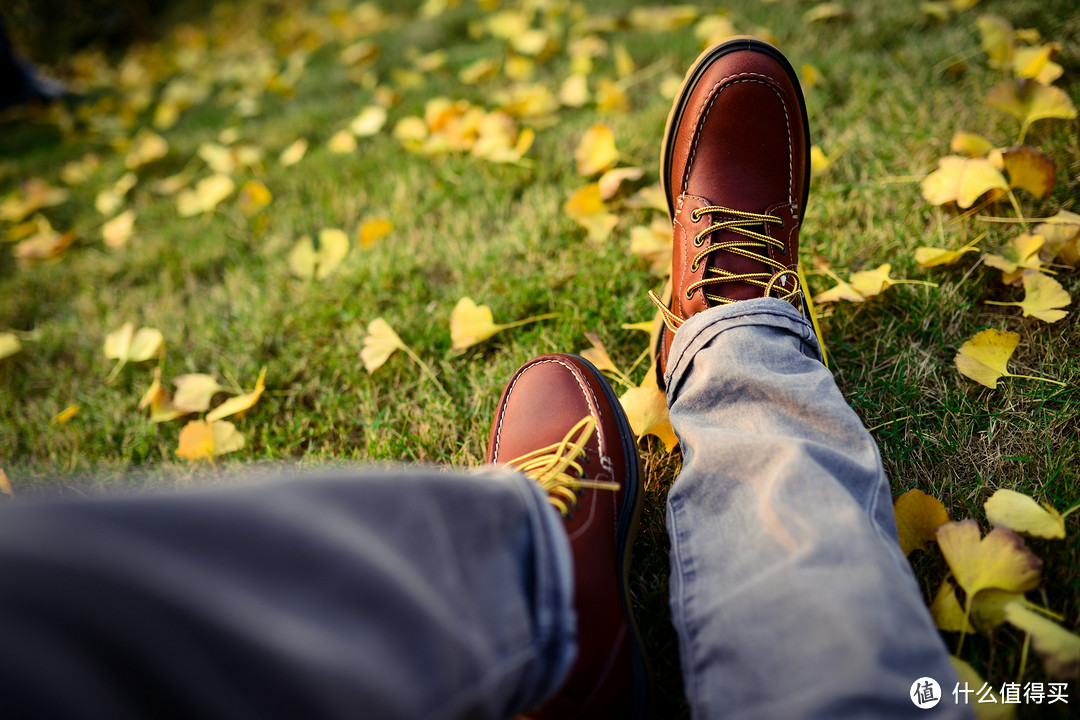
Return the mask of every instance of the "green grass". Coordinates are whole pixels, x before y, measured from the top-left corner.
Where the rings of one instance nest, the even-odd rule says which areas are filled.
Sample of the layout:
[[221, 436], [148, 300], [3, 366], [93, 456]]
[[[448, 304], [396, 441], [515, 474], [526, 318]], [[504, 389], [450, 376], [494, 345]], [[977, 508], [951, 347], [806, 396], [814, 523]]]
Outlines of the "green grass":
[[[395, 8], [396, 21], [373, 37], [383, 50], [372, 72], [385, 85], [415, 52], [446, 50], [450, 64], [404, 92], [384, 131], [347, 156], [329, 153], [325, 142], [373, 99], [372, 89], [350, 81], [337, 58], [343, 43], [330, 32], [312, 52], [294, 97], [265, 93], [258, 116], [241, 119], [220, 90], [165, 132], [170, 154], [144, 170], [127, 203], [138, 213], [136, 235], [122, 252], [103, 246], [93, 197], [123, 174], [123, 156], [110, 146], [148, 121], [146, 110], [131, 128], [63, 134], [46, 114], [10, 113], [0, 124], [0, 195], [35, 175], [58, 185], [61, 164], [97, 151], [104, 165], [67, 203], [45, 211], [54, 226], [80, 237], [59, 261], [24, 269], [15, 263], [10, 244], [0, 244], [0, 330], [19, 330], [25, 350], [0, 362], [0, 463], [21, 496], [208, 481], [205, 471], [174, 456], [181, 422], [153, 426], [135, 408], [152, 377], [149, 365], [131, 366], [106, 385], [111, 364], [101, 352], [104, 335], [127, 321], [162, 329], [168, 346], [163, 377], [202, 371], [249, 390], [261, 366], [267, 366], [267, 394], [238, 424], [248, 446], [217, 461], [226, 473], [290, 466], [407, 461], [462, 467], [483, 462], [494, 405], [514, 368], [536, 354], [587, 348], [584, 332], [598, 332], [618, 365], [627, 368], [645, 347], [644, 336], [619, 326], [653, 316], [646, 292], [659, 284], [629, 251], [629, 228], [653, 216], [625, 209], [609, 242], [592, 245], [560, 207], [584, 181], [574, 171], [573, 150], [584, 131], [597, 120], [610, 124], [624, 159], [657, 177], [658, 147], [669, 102], [657, 91], [661, 76], [682, 73], [700, 49], [690, 27], [656, 34], [624, 27], [602, 34], [610, 44], [625, 43], [640, 72], [628, 84], [631, 112], [604, 115], [592, 107], [560, 110], [555, 123], [539, 129], [528, 167], [495, 165], [463, 156], [426, 157], [407, 153], [388, 131], [400, 117], [420, 113], [427, 98], [443, 94], [492, 108], [505, 76], [467, 87], [456, 80], [457, 69], [479, 57], [502, 55], [505, 43], [487, 36], [469, 40], [469, 28], [485, 16], [473, 1], [462, 6], [430, 20]], [[813, 141], [838, 157], [830, 173], [815, 180], [802, 237], [804, 263], [814, 250], [842, 274], [891, 262], [894, 276], [932, 280], [940, 287], [897, 286], [865, 305], [837, 305], [823, 325], [838, 383], [876, 438], [896, 493], [917, 487], [943, 500], [953, 517], [985, 520], [981, 504], [999, 487], [1016, 488], [1064, 510], [1080, 500], [1080, 327], [1074, 314], [1051, 326], [983, 301], [1019, 298], [990, 268], [922, 271], [913, 263], [913, 249], [924, 244], [963, 245], [985, 230], [988, 249], [1010, 238], [1017, 228], [956, 219], [923, 201], [916, 181], [933, 168], [958, 129], [981, 133], [1002, 146], [1014, 141], [1017, 124], [981, 102], [1001, 74], [986, 67], [971, 10], [938, 24], [922, 18], [915, 3], [853, 2], [851, 20], [805, 26], [806, 2], [726, 2], [739, 32], [768, 28], [797, 68], [812, 63], [824, 78], [807, 92]], [[681, 462], [649, 437], [643, 443], [648, 493], [642, 533], [635, 548], [634, 592], [661, 689], [660, 718], [684, 715], [674, 635], [668, 620], [664, 498]], [[236, 176], [238, 185], [255, 176], [271, 189], [275, 202], [251, 221], [229, 200], [208, 216], [178, 219], [173, 200], [152, 195], [147, 181], [173, 174], [226, 126], [267, 150], [263, 163]], [[395, 231], [369, 251], [355, 247], [336, 273], [319, 284], [292, 279], [285, 258], [295, 238], [329, 226], [351, 230], [374, 215], [392, 218]], [[997, 13], [1062, 43], [1063, 87], [1080, 104], [1080, 18], [1068, 0], [987, 0], [975, 10]], [[993, 392], [957, 375], [951, 361], [959, 345], [983, 327], [1015, 330], [1023, 336], [1010, 370], [1061, 379], [1067, 386], [1007, 379]], [[1036, 122], [1027, 138], [1057, 162], [1057, 187], [1045, 202], [1021, 196], [1030, 218], [1080, 208], [1080, 136], [1076, 121]], [[1029, 543], [1047, 562], [1039, 597], [1075, 630], [1080, 616], [1080, 535], [1073, 515], [1067, 541]], [[249, 43], [275, 45], [274, 17], [249, 2], [238, 19], [191, 17], [190, 23], [211, 29], [214, 51], [199, 72], [218, 73], [231, 57], [247, 63]], [[451, 353], [448, 317], [463, 294], [492, 307], [498, 323], [553, 311], [559, 318], [506, 332], [460, 356]], [[358, 357], [368, 321], [382, 315], [437, 374], [446, 396], [400, 352], [370, 377]], [[995, 686], [1018, 677], [1022, 636], [1004, 629], [992, 637], [965, 640], [963, 655]], [[535, 79], [556, 91], [570, 65], [562, 50], [538, 67]], [[939, 555], [915, 556], [920, 583], [932, 595], [944, 571]], [[312, 144], [302, 163], [285, 170], [276, 163], [277, 152], [301, 135]], [[616, 75], [611, 54], [598, 58], [589, 82]], [[625, 2], [588, 3], [590, 14], [625, 14]], [[49, 420], [73, 402], [80, 413], [63, 427]], [[1057, 277], [1076, 298], [1080, 275], [1065, 269]], [[172, 43], [165, 40], [149, 57], [170, 59]], [[302, 15], [315, 31], [326, 18], [313, 10]], [[1043, 679], [1037, 661], [1031, 659], [1023, 679]], [[111, 90], [92, 89], [86, 105]]]

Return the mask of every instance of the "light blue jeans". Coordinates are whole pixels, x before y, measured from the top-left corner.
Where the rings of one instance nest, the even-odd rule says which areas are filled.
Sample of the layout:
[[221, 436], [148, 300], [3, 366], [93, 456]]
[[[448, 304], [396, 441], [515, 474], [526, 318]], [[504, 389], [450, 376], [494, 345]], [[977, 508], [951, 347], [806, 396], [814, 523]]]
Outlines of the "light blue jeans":
[[[576, 653], [571, 559], [561, 520], [532, 481], [509, 471], [446, 473], [416, 469], [312, 478], [168, 496], [141, 496], [92, 501], [22, 503], [0, 508], [0, 692], [7, 717], [369, 718], [373, 719], [506, 718], [536, 705], [561, 686]], [[875, 445], [817, 357], [812, 330], [787, 303], [766, 299], [711, 310], [691, 318], [675, 336], [667, 380], [671, 418], [683, 448], [684, 467], [669, 495], [673, 612], [687, 692], [695, 718], [881, 718], [921, 714], [908, 697], [912, 682], [925, 675], [937, 679], [946, 697], [927, 717], [957, 712], [948, 694], [956, 680], [897, 540], [889, 490]]]

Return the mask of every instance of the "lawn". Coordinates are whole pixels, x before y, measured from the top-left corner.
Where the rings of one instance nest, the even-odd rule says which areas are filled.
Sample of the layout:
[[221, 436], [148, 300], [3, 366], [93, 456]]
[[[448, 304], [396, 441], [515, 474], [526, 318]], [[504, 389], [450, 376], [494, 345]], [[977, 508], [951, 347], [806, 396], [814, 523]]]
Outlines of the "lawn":
[[[1027, 219], [1080, 211], [1080, 132], [1076, 119], [1048, 118], [1032, 122], [1024, 140], [1053, 160], [1055, 185], [1044, 198], [1020, 188], [992, 203], [986, 195], [968, 211], [929, 203], [920, 186], [960, 130], [979, 134], [1001, 149], [1017, 143], [1020, 122], [984, 101], [991, 89], [1013, 77], [983, 51], [977, 17], [992, 13], [1022, 30], [1020, 44], [1060, 43], [1054, 59], [1065, 73], [1052, 84], [1080, 103], [1080, 14], [1070, 0], [986, 0], [969, 9], [876, 0], [835, 4], [748, 0], [644, 14], [627, 2], [490, 2], [364, 3], [251, 1], [195, 12], [180, 3], [162, 20], [160, 42], [67, 57], [54, 70], [80, 97], [54, 109], [10, 111], [0, 121], [0, 227], [0, 329], [22, 349], [0, 359], [0, 464], [17, 496], [194, 484], [256, 469], [409, 461], [470, 468], [484, 462], [493, 411], [507, 377], [526, 359], [545, 352], [581, 352], [594, 332], [633, 384], [646, 377], [648, 336], [621, 326], [654, 318], [647, 292], [664, 283], [630, 247], [634, 229], [666, 216], [640, 200], [658, 177], [659, 144], [674, 87], [709, 37], [726, 32], [761, 35], [778, 45], [802, 74], [814, 143], [832, 163], [814, 177], [800, 252], [815, 295], [855, 272], [890, 264], [892, 277], [935, 284], [897, 284], [863, 301], [818, 304], [822, 330], [839, 386], [878, 441], [896, 495], [916, 488], [941, 500], [952, 519], [973, 518], [989, 531], [983, 504], [998, 488], [1017, 489], [1063, 512], [1080, 502], [1080, 333], [1075, 310], [1052, 324], [986, 301], [1020, 301], [1025, 291], [1005, 284], [990, 255], [1005, 255]], [[681, 462], [650, 434], [640, 440], [648, 487], [643, 530], [635, 547], [634, 592], [660, 688], [659, 718], [684, 716], [674, 636], [668, 617], [664, 498]], [[199, 414], [153, 423], [138, 406], [158, 367], [166, 390], [181, 374], [210, 374], [222, 385], [213, 402], [252, 391], [264, 366], [266, 391], [244, 416], [229, 416], [244, 445], [209, 462], [178, 457], [181, 430]], [[1041, 584], [1027, 599], [1052, 610], [1073, 633], [1080, 622], [1080, 513], [1066, 517], [1067, 538], [1026, 540], [1045, 563]], [[620, 166], [643, 169], [581, 227], [563, 205], [594, 178], [579, 173], [574, 154], [587, 131], [599, 122], [612, 130]], [[1051, 680], [1021, 631], [1006, 626], [963, 639], [960, 655], [992, 684]], [[1008, 371], [1064, 383], [1005, 377], [991, 390], [959, 374], [953, 360], [960, 346], [987, 327], [1020, 334]], [[450, 313], [464, 296], [490, 308], [498, 324], [553, 312], [555, 317], [506, 330], [460, 353], [452, 347]], [[487, 118], [501, 155], [435, 131], [433, 97], [468, 102], [459, 111]], [[160, 330], [165, 352], [150, 362], [133, 360], [114, 373], [105, 338], [126, 324]], [[360, 356], [372, 320], [382, 317], [416, 357], [400, 350], [369, 374]], [[934, 545], [911, 555], [928, 600], [937, 592], [946, 564]], [[923, 268], [914, 259], [920, 245], [957, 249], [979, 239], [978, 249], [951, 266]], [[1072, 298], [1080, 291], [1080, 273], [1061, 260], [1044, 267]], [[33, 178], [64, 191], [29, 213], [26, 182]], [[226, 176], [234, 188], [219, 199], [202, 180]], [[1020, 717], [1054, 716], [1060, 706], [1019, 706]], [[297, 250], [300, 239], [321, 236], [314, 261]], [[301, 138], [308, 148], [294, 165], [280, 156]], [[585, 98], [564, 84], [574, 73], [585, 77]], [[109, 220], [130, 210], [130, 234]]]

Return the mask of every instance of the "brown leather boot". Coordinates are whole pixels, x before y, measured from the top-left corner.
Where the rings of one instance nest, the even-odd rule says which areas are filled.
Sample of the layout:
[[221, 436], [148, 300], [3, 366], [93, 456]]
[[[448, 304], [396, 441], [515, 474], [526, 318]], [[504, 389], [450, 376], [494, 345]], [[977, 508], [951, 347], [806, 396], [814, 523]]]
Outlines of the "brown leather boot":
[[662, 147], [662, 180], [673, 224], [672, 296], [668, 304], [650, 292], [666, 323], [657, 342], [657, 372], [661, 388], [673, 335], [685, 320], [709, 307], [768, 295], [787, 300], [810, 317], [798, 272], [798, 233], [805, 210], [809, 185], [809, 132], [805, 105], [795, 70], [777, 49], [759, 40], [744, 38], [727, 40], [705, 51], [689, 70], [670, 113]]
[[632, 613], [628, 587], [629, 559], [644, 496], [635, 436], [608, 382], [592, 364], [577, 355], [545, 355], [529, 361], [516, 372], [505, 389], [497, 409], [488, 451], [488, 462], [512, 466], [540, 483], [564, 518], [573, 558], [579, 653], [568, 678], [557, 694], [527, 716], [534, 718], [627, 719], [644, 717], [648, 702], [648, 673], [642, 645]]

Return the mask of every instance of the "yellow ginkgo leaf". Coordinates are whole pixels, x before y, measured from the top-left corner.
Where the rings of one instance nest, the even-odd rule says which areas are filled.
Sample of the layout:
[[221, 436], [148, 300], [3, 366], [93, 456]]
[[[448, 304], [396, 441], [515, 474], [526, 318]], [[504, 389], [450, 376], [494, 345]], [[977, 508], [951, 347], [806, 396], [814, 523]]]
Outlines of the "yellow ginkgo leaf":
[[974, 520], [946, 523], [939, 527], [936, 533], [939, 546], [956, 582], [967, 593], [968, 601], [982, 590], [993, 588], [1013, 592], [1026, 592], [1038, 587], [1043, 561], [1032, 553], [1016, 533], [1004, 528], [995, 528], [984, 537], [980, 537], [980, 530]]
[[1015, 42], [1014, 29], [1009, 21], [999, 16], [987, 14], [983, 14], [976, 18], [976, 24], [981, 36], [981, 48], [987, 53], [990, 66], [999, 69], [1005, 69], [1011, 66]]
[[1018, 47], [1014, 50], [1013, 69], [1015, 77], [1032, 79], [1043, 85], [1049, 85], [1061, 77], [1064, 71], [1062, 66], [1052, 61], [1051, 57], [1062, 48], [1058, 43], [1049, 43], [1041, 46], [1031, 47]]
[[181, 431], [176, 455], [191, 460], [210, 459], [214, 456], [236, 451], [243, 448], [245, 443], [243, 435], [239, 433], [233, 424], [227, 421], [208, 422], [203, 420], [192, 420]]
[[162, 334], [158, 329], [145, 327], [136, 330], [134, 323], [128, 322], [105, 337], [104, 353], [107, 358], [118, 360], [107, 380], [113, 379], [127, 362], [140, 362], [159, 357], [164, 351], [164, 339]]
[[356, 139], [352, 132], [347, 129], [343, 129], [334, 134], [327, 143], [327, 148], [332, 152], [336, 154], [346, 154], [355, 151], [357, 146]]
[[[998, 166], [1007, 173], [1010, 187], [1023, 189], [1040, 199], [1046, 199], [1055, 184], [1055, 169], [1053, 161], [1039, 149], [1025, 145], [1010, 147], [999, 154], [1002, 163]], [[996, 164], [996, 156], [992, 153], [990, 160]]]
[[555, 317], [554, 313], [545, 314], [506, 324], [495, 324], [490, 306], [476, 304], [471, 298], [466, 296], [460, 299], [451, 312], [450, 325], [453, 350], [459, 353], [472, 346], [482, 342], [504, 330], [545, 319]]
[[141, 411], [149, 406], [150, 412], [150, 421], [156, 423], [167, 422], [187, 414], [187, 412], [174, 406], [170, 395], [161, 382], [161, 374], [160, 367], [156, 367], [154, 373], [154, 379], [151, 385], [141, 398], [138, 407]]
[[891, 264], [886, 263], [873, 270], [860, 271], [850, 275], [848, 281], [853, 290], [866, 299], [876, 296], [897, 282], [890, 277]]
[[243, 215], [249, 218], [271, 203], [273, 199], [273, 195], [261, 181], [252, 178], [244, 184], [239, 192], [238, 205]]
[[124, 247], [132, 235], [133, 231], [135, 216], [135, 212], [129, 209], [102, 225], [102, 233], [105, 245], [113, 249], [118, 249]]
[[1037, 270], [1043, 265], [1039, 257], [1039, 252], [1044, 242], [1044, 238], [1038, 235], [1022, 234], [1014, 238], [997, 252], [987, 254], [984, 260], [986, 265], [1001, 270], [1003, 274], [1002, 281], [1006, 284], [1010, 284], [1022, 277], [1025, 270]]
[[1080, 636], [1069, 632], [1057, 624], [1019, 603], [1015, 602], [1007, 604], [1004, 610], [1007, 621], [1011, 624], [1029, 634], [1033, 648], [1043, 661], [1044, 668], [1048, 675], [1058, 678], [1075, 678], [1080, 671]]
[[0, 468], [0, 494], [8, 496], [9, 498], [14, 496], [14, 493], [12, 485], [6, 473], [3, 468]]
[[596, 85], [596, 107], [599, 112], [612, 115], [629, 112], [630, 107], [629, 99], [624, 88], [618, 83], [608, 78], [600, 78]]
[[225, 401], [216, 407], [204, 417], [208, 421], [215, 421], [231, 415], [244, 413], [257, 403], [265, 389], [266, 366], [263, 366], [257, 379], [255, 387], [252, 392], [236, 396]]
[[231, 148], [215, 143], [208, 142], [200, 145], [197, 150], [197, 154], [215, 173], [228, 175], [236, 171], [238, 166], [235, 156]]
[[957, 632], [974, 633], [977, 629], [971, 625], [964, 608], [956, 598], [956, 583], [948, 576], [942, 583], [929, 608], [932, 618], [939, 629], [948, 632]]
[[20, 190], [8, 195], [0, 204], [0, 221], [16, 223], [24, 219], [40, 209], [57, 205], [66, 201], [69, 196], [69, 192], [62, 188], [54, 188], [45, 181], [39, 178], [32, 178], [21, 185]]
[[73, 243], [76, 237], [72, 230], [62, 234], [53, 229], [51, 225], [44, 216], [37, 215], [34, 220], [34, 224], [37, 230], [34, 234], [20, 241], [13, 250], [13, 254], [19, 261], [21, 265], [32, 266], [41, 262], [60, 258], [65, 250]]
[[[706, 15], [694, 26], [694, 35], [700, 42], [700, 47], [709, 48], [737, 34], [736, 28], [726, 11], [721, 10], [716, 14]], [[809, 78], [807, 71], [808, 65], [804, 65], [801, 69], [805, 88], [814, 87], [818, 78]]]
[[137, 175], [133, 172], [127, 172], [113, 186], [102, 191], [96, 196], [95, 207], [103, 216], [113, 216], [121, 206], [127, 194], [137, 182]]
[[150, 130], [144, 129], [137, 134], [125, 159], [125, 165], [130, 171], [164, 157], [168, 152], [168, 144], [164, 138]]
[[217, 174], [199, 181], [194, 189], [185, 189], [180, 191], [177, 196], [177, 204], [178, 214], [182, 217], [188, 217], [212, 211], [235, 190], [235, 183], [228, 174]]
[[629, 167], [609, 169], [603, 173], [599, 179], [598, 184], [601, 196], [604, 200], [608, 200], [615, 196], [624, 182], [639, 180], [645, 173], [641, 168]]
[[587, 78], [585, 74], [574, 73], [569, 76], [563, 81], [558, 94], [558, 99], [561, 105], [568, 107], [581, 108], [589, 101], [589, 92]]
[[0, 359], [13, 355], [21, 351], [22, 346], [18, 336], [10, 332], [0, 332]]
[[811, 176], [817, 177], [825, 174], [830, 168], [832, 164], [832, 159], [827, 156], [819, 146], [813, 145], [810, 150], [811, 168]]
[[462, 68], [459, 72], [458, 77], [461, 82], [468, 85], [472, 85], [493, 78], [498, 72], [502, 64], [502, 60], [497, 58], [481, 58]]
[[916, 549], [925, 550], [927, 542], [936, 540], [936, 529], [950, 520], [944, 505], [937, 499], [916, 488], [903, 494], [895, 501], [894, 510], [901, 549], [907, 556]]
[[849, 20], [852, 16], [851, 12], [842, 4], [835, 2], [823, 2], [804, 12], [803, 17], [804, 22], [808, 24], [819, 22], [834, 20]]
[[589, 240], [597, 243], [601, 243], [607, 240], [618, 221], [618, 217], [608, 211], [601, 194], [598, 183], [590, 183], [577, 191], [565, 202], [563, 208], [564, 212], [580, 226], [585, 229]]
[[220, 385], [213, 376], [202, 373], [192, 373], [176, 377], [173, 382], [176, 387], [176, 392], [172, 402], [175, 407], [186, 412], [202, 412], [208, 410], [213, 396], [219, 392], [228, 391], [226, 387]]
[[626, 414], [635, 435], [639, 438], [649, 434], [654, 435], [660, 439], [669, 453], [679, 443], [670, 422], [665, 393], [657, 387], [654, 368], [649, 369], [641, 386], [630, 388], [620, 398], [620, 402]]
[[1055, 323], [1068, 315], [1067, 311], [1061, 309], [1071, 304], [1071, 297], [1061, 284], [1052, 278], [1037, 272], [1023, 274], [1023, 284], [1025, 291], [1025, 297], [1023, 301], [1017, 302], [1008, 302], [986, 301], [986, 305], [1017, 306], [1021, 308], [1025, 317], [1035, 317], [1048, 323]]
[[283, 150], [279, 157], [279, 163], [284, 167], [288, 167], [297, 164], [304, 156], [308, 148], [308, 141], [304, 138], [299, 138]]
[[604, 172], [614, 166], [618, 160], [619, 154], [616, 148], [613, 132], [610, 127], [604, 124], [598, 123], [588, 129], [579, 143], [575, 151], [575, 159], [578, 173], [584, 176], [589, 176]]
[[387, 321], [380, 317], [370, 322], [367, 328], [367, 335], [364, 339], [360, 355], [366, 371], [370, 374], [383, 365], [395, 351], [400, 349], [404, 350], [406, 346]]
[[630, 249], [631, 253], [645, 259], [653, 275], [664, 276], [672, 270], [672, 231], [670, 223], [664, 218], [655, 218], [649, 226], [637, 226], [630, 228], [631, 242]]
[[354, 135], [358, 137], [369, 137], [377, 134], [383, 127], [387, 120], [387, 112], [385, 108], [377, 105], [373, 105], [365, 108], [350, 123], [349, 128]]
[[988, 105], [1018, 118], [1022, 124], [1017, 142], [1022, 142], [1030, 125], [1039, 119], [1075, 119], [1077, 115], [1076, 109], [1067, 93], [1059, 88], [1024, 79], [1018, 79], [1003, 82], [993, 87], [987, 96], [986, 101]]
[[1001, 171], [985, 158], [970, 158], [955, 156], [947, 156], [939, 160], [939, 168], [928, 175], [922, 183], [922, 193], [925, 199], [935, 205], [942, 205], [954, 201], [960, 209], [966, 209], [986, 193], [993, 191], [999, 194], [1007, 190], [1009, 186]]
[[1046, 378], [1012, 374], [1007, 371], [1007, 363], [1019, 343], [1020, 335], [1012, 332], [987, 329], [978, 333], [962, 345], [954, 359], [955, 364], [959, 372], [969, 378], [991, 389], [996, 389], [998, 378], [1011, 377], [1036, 380], [1064, 385], [1063, 382]]
[[368, 249], [392, 231], [394, 227], [392, 221], [386, 218], [374, 218], [361, 224], [357, 232], [357, 238], [361, 248]]
[[51, 420], [51, 424], [65, 424], [77, 415], [80, 409], [78, 404], [72, 404], [67, 407], [55, 415]]
[[175, 195], [184, 189], [188, 187], [194, 175], [193, 171], [189, 170], [184, 170], [173, 175], [155, 181], [150, 184], [150, 188], [154, 193], [164, 196], [170, 196]]
[[821, 303], [835, 302], [843, 300], [853, 302], [862, 302], [866, 299], [859, 293], [847, 282], [838, 279], [836, 285], [814, 297], [814, 303]]
[[305, 235], [298, 240], [289, 254], [288, 261], [291, 272], [298, 278], [321, 281], [333, 273], [347, 255], [349, 248], [349, 238], [341, 229], [322, 229], [318, 236], [318, 247], [310, 236]]
[[646, 187], [639, 190], [624, 203], [626, 207], [641, 209], [652, 209], [660, 211], [664, 213], [668, 213], [667, 196], [660, 184], [660, 182]]
[[671, 32], [698, 19], [701, 12], [695, 5], [689, 4], [683, 5], [663, 6], [657, 5], [632, 8], [628, 19], [632, 28], [649, 32]]
[[992, 143], [982, 136], [974, 133], [964, 131], [960, 131], [954, 134], [950, 144], [950, 149], [954, 152], [959, 153], [970, 158], [979, 158], [986, 157], [994, 147]]
[[988, 632], [1006, 622], [1006, 616], [1004, 610], [1007, 605], [1015, 602], [1028, 605], [1023, 593], [996, 589], [987, 589], [980, 592], [972, 599], [969, 617], [972, 624], [979, 630]]
[[924, 246], [916, 249], [914, 256], [918, 265], [924, 269], [944, 265], [952, 265], [959, 261], [966, 253], [978, 251], [978, 239], [972, 243], [957, 250], [949, 250], [942, 248]]
[[1018, 532], [1042, 538], [1061, 539], [1065, 537], [1065, 520], [1057, 510], [1045, 504], [1041, 505], [1027, 495], [1008, 489], [998, 489], [985, 503], [986, 518], [994, 525], [1009, 528]]
[[585, 336], [591, 342], [591, 347], [581, 351], [580, 355], [594, 365], [599, 371], [609, 373], [628, 387], [632, 387], [633, 383], [627, 377], [615, 364], [612, 360], [600, 338], [596, 333], [586, 332]]
[[1078, 255], [1077, 248], [1077, 243], [1080, 239], [1080, 215], [1061, 209], [1056, 215], [1045, 219], [1033, 227], [1032, 234], [1044, 237], [1044, 243], [1040, 251], [1040, 256], [1047, 261], [1057, 261], [1065, 264], [1072, 265], [1076, 264]]

